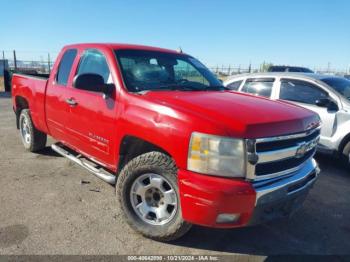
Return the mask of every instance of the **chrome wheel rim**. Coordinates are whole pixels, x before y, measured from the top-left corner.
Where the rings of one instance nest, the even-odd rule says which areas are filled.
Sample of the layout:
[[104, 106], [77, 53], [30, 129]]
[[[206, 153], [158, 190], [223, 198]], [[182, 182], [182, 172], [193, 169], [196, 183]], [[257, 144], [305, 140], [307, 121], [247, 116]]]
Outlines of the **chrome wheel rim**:
[[22, 139], [24, 143], [29, 144], [30, 144], [31, 140], [30, 131], [28, 121], [26, 117], [23, 117], [21, 120], [20, 126], [21, 134]]
[[167, 179], [157, 174], [151, 173], [147, 173], [137, 178], [132, 184], [130, 192], [130, 198], [133, 209], [139, 218], [146, 223], [153, 225], [163, 225], [171, 221], [175, 216], [178, 206], [178, 202], [176, 192]]

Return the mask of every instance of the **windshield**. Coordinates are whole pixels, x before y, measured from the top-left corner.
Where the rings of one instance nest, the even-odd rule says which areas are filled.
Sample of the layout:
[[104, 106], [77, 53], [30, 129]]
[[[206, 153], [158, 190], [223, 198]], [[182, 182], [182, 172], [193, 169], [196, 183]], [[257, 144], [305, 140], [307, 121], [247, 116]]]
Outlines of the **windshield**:
[[331, 78], [326, 78], [321, 80], [337, 91], [342, 95], [346, 97], [346, 98], [350, 100], [350, 80], [344, 78], [336, 77], [329, 77]]
[[192, 91], [213, 90], [223, 90], [225, 89], [221, 82], [199, 61], [187, 55], [181, 54], [152, 51], [134, 50], [116, 50], [115, 53], [118, 60], [127, 89], [132, 92], [140, 92], [150, 90], [188, 90]]

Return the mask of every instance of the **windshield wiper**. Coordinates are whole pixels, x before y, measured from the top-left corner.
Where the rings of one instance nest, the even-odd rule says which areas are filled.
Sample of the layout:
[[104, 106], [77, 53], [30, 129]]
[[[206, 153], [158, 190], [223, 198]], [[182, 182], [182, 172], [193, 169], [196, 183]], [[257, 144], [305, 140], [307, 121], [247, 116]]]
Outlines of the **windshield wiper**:
[[188, 86], [173, 84], [168, 84], [166, 85], [161, 85], [157, 87], [159, 88], [153, 88], [141, 90], [136, 92], [141, 94], [146, 93], [149, 91], [177, 91], [175, 90], [182, 91], [213, 91], [230, 90], [230, 89], [223, 86], [212, 86], [202, 87]]
[[160, 89], [165, 88], [173, 90], [190, 91], [213, 91], [230, 90], [229, 88], [222, 86], [206, 86], [198, 87], [191, 85], [186, 85], [168, 84], [170, 85], [166, 85], [160, 86]]
[[169, 85], [165, 85], [159, 86], [159, 90], [169, 89], [172, 90], [189, 91], [205, 91], [206, 89], [201, 87], [187, 86], [175, 84], [167, 84]]
[[148, 89], [138, 91], [134, 92], [140, 94], [145, 94], [152, 91], [160, 92], [163, 91], [177, 91], [175, 90], [184, 91], [206, 91], [202, 89], [198, 89], [189, 87], [169, 86], [164, 86], [166, 87], [160, 86], [160, 88]]

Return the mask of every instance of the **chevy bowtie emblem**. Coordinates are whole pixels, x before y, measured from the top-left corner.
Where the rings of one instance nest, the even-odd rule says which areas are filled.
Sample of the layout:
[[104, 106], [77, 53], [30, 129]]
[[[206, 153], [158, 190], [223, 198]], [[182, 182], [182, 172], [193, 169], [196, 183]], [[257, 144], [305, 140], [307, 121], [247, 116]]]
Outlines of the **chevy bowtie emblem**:
[[303, 142], [298, 144], [298, 149], [296, 151], [296, 158], [301, 158], [305, 155], [307, 151], [306, 150], [307, 146], [306, 142]]
[[302, 158], [306, 153], [315, 148], [318, 142], [318, 138], [317, 138], [307, 142], [302, 142], [298, 144], [298, 147], [296, 151], [295, 157], [298, 158]]

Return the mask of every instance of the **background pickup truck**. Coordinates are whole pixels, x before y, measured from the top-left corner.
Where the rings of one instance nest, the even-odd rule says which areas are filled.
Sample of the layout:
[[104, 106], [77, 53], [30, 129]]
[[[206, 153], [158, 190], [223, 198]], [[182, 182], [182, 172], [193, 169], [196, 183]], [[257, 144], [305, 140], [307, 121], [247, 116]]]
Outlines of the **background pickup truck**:
[[47, 134], [59, 141], [51, 146], [53, 150], [77, 163], [110, 184], [115, 184], [118, 199], [127, 221], [133, 228], [145, 236], [162, 241], [167, 241], [181, 237], [190, 229], [191, 223], [212, 227], [230, 228], [250, 225], [289, 215], [300, 205], [319, 174], [317, 165], [313, 157], [320, 132], [320, 123], [318, 115], [300, 107], [249, 95], [226, 91], [219, 80], [198, 60], [180, 52], [150, 47], [119, 44], [80, 44], [63, 47], [48, 79], [34, 76], [15, 74], [12, 81], [13, 106], [24, 147], [31, 152], [45, 148]]

